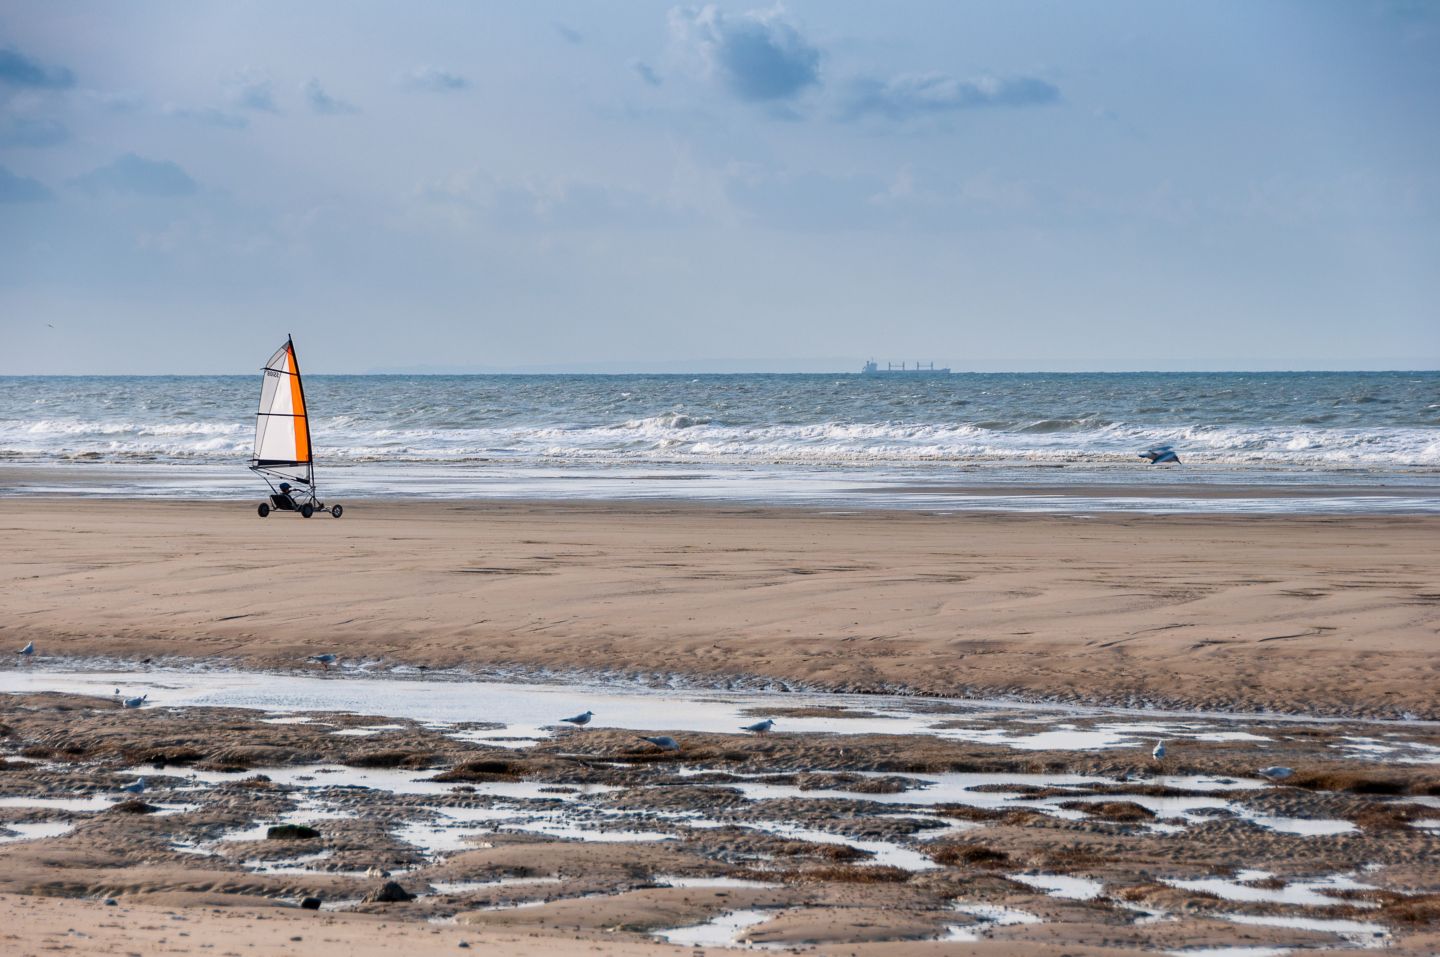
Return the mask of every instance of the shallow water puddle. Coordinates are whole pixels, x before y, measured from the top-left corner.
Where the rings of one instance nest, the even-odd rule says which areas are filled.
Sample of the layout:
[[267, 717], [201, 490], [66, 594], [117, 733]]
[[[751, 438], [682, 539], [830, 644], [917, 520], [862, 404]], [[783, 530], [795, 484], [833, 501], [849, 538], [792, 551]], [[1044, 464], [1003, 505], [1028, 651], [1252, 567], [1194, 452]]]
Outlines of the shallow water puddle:
[[888, 865], [911, 871], [933, 870], [940, 866], [927, 856], [914, 849], [892, 842], [855, 839], [825, 831], [791, 824], [766, 822], [741, 824], [740, 826], [785, 838], [822, 844], [845, 845], [869, 852], [871, 856], [855, 863], [862, 865]]
[[778, 911], [764, 911], [751, 909], [726, 912], [701, 924], [654, 932], [655, 936], [674, 944], [693, 947], [715, 946], [720, 947], [748, 947], [753, 946], [737, 940], [741, 931], [769, 920], [778, 915]]
[[294, 767], [259, 768], [236, 772], [185, 770], [187, 779], [213, 784], [241, 781], [261, 773], [277, 784], [297, 786], [309, 789], [340, 788], [363, 788], [385, 791], [401, 795], [436, 796], [456, 794], [459, 787], [469, 788], [464, 795], [537, 800], [570, 800], [617, 790], [616, 786], [595, 784], [574, 784], [562, 786], [567, 790], [557, 791], [554, 783], [515, 781], [465, 782], [440, 782], [432, 779], [440, 770], [376, 769], [329, 765], [310, 765]]
[[429, 886], [433, 895], [446, 896], [462, 894], [475, 891], [517, 886], [555, 885], [564, 882], [559, 877], [513, 877], [484, 881], [461, 881], [457, 882], [429, 881]]
[[[596, 713], [595, 726], [627, 729], [733, 733], [770, 709], [822, 708], [837, 716], [777, 717], [776, 733], [923, 734], [1009, 746], [1019, 750], [1089, 750], [1134, 747], [1148, 755], [1151, 735], [1202, 740], [1237, 740], [1236, 736], [1259, 737], [1236, 729], [1235, 720], [1255, 720], [1255, 716], [1206, 716], [1153, 712], [1173, 720], [1136, 721], [1131, 710], [1029, 705], [1015, 702], [800, 693], [684, 691], [575, 685], [569, 686], [374, 675], [359, 669], [324, 674], [276, 674], [230, 671], [61, 671], [48, 666], [0, 671], [0, 692], [60, 691], [111, 697], [115, 685], [143, 687], [150, 695], [148, 707], [212, 706], [262, 709], [265, 723], [301, 722], [309, 711], [345, 712], [391, 719], [406, 718], [438, 726], [482, 721], [503, 723], [503, 728], [486, 731], [456, 729], [455, 735], [505, 746], [520, 746], [554, 735], [560, 718], [589, 708]], [[1418, 745], [1409, 750], [1420, 760], [1440, 760], [1440, 749]], [[1055, 726], [1017, 735], [1012, 730], [1021, 723]], [[353, 736], [385, 725], [339, 731]], [[1405, 742], [1387, 738], [1387, 746], [1403, 747]], [[1088, 728], [1074, 723], [1079, 716], [1090, 720]]]
[[1256, 882], [1268, 880], [1272, 875], [1267, 871], [1247, 870], [1240, 872], [1232, 878], [1209, 878], [1194, 880], [1171, 879], [1161, 878], [1162, 882], [1177, 888], [1205, 893], [1228, 901], [1283, 904], [1310, 907], [1340, 906], [1373, 907], [1378, 905], [1361, 901], [1352, 901], [1328, 895], [1323, 891], [1368, 890], [1375, 889], [1374, 885], [1357, 882], [1349, 874], [1333, 874], [1310, 880], [1292, 881], [1279, 888], [1253, 886]]
[[1043, 890], [1052, 897], [1082, 901], [1093, 900], [1103, 894], [1103, 884], [1098, 881], [1065, 875], [1047, 874], [1018, 874], [1006, 874], [1008, 879]]
[[74, 828], [75, 824], [67, 822], [39, 822], [35, 823], [16, 823], [0, 824], [0, 831], [9, 831], [14, 833], [0, 833], [0, 843], [8, 843], [60, 836], [67, 833]]
[[1216, 916], [1227, 921], [1243, 925], [1314, 931], [1334, 934], [1355, 945], [1367, 948], [1378, 948], [1387, 946], [1389, 931], [1381, 924], [1349, 920], [1275, 916], [1226, 914]]
[[1345, 736], [1331, 746], [1351, 757], [1380, 759], [1391, 762], [1409, 764], [1440, 764], [1440, 746], [1405, 740], [1389, 736], [1384, 739], [1355, 736]]
[[1235, 812], [1239, 817], [1260, 827], [1279, 832], [1307, 836], [1327, 836], [1352, 832], [1358, 830], [1355, 824], [1339, 819], [1275, 817], [1254, 812], [1239, 807]]
[[309, 875], [362, 876], [364, 871], [329, 871], [316, 868], [311, 865], [333, 858], [332, 852], [327, 849], [314, 853], [277, 861], [247, 860], [240, 862], [241, 866], [256, 873]]
[[398, 731], [407, 729], [405, 725], [391, 724], [385, 724], [343, 729], [332, 732], [335, 736], [360, 737], [368, 737], [377, 735], [387, 731]]
[[675, 835], [662, 832], [605, 828], [604, 824], [624, 818], [620, 815], [611, 815], [601, 821], [591, 818], [571, 820], [569, 809], [541, 810], [526, 810], [504, 807], [469, 808], [430, 807], [422, 809], [433, 812], [437, 817], [429, 821], [407, 823], [393, 830], [394, 837], [432, 855], [477, 847], [476, 839], [504, 831], [519, 831], [541, 834], [559, 839], [593, 842], [655, 842], [675, 839]]
[[955, 911], [976, 917], [977, 923], [968, 925], [947, 925], [945, 934], [935, 939], [941, 941], [959, 941], [974, 942], [982, 940], [992, 928], [1042, 923], [1043, 919], [1027, 912], [998, 905], [957, 903], [952, 907]]
[[784, 886], [778, 883], [746, 879], [722, 877], [682, 877], [658, 875], [652, 878], [652, 882], [660, 886], [683, 888], [738, 888], [771, 889]]
[[[1164, 821], [1200, 822], [1210, 817], [1195, 812], [1219, 810], [1263, 828], [1305, 836], [1333, 835], [1357, 830], [1351, 822], [1337, 819], [1285, 818], [1262, 814], [1225, 799], [1208, 796], [1157, 796], [1123, 793], [1090, 794], [1090, 785], [1120, 785], [1119, 779], [1079, 775], [1003, 774], [952, 773], [930, 775], [866, 774], [870, 777], [909, 778], [918, 786], [903, 791], [884, 793], [830, 789], [803, 789], [797, 786], [745, 781], [725, 781], [716, 783], [738, 790], [751, 799], [843, 800], [924, 807], [942, 804], [955, 804], [990, 810], [1027, 807], [1064, 820], [1083, 820], [1088, 816], [1084, 811], [1059, 805], [1075, 803], [1129, 802], [1142, 806], [1153, 812], [1161, 822], [1146, 825], [1155, 833], [1180, 833], [1184, 827]], [[1210, 790], [1247, 790], [1272, 786], [1261, 779], [1214, 778], [1199, 776], [1169, 776], [1145, 780], [1177, 789]], [[1074, 793], [1037, 799], [1027, 797], [1023, 788], [1073, 788]], [[702, 778], [710, 774], [724, 774], [700, 769], [682, 770], [684, 776]], [[1018, 790], [975, 790], [981, 787], [995, 788], [1010, 785]]]
[[1282, 947], [1250, 946], [1232, 946], [1228, 947], [1206, 947], [1175, 950], [1165, 952], [1172, 957], [1279, 957], [1291, 953], [1291, 949]]

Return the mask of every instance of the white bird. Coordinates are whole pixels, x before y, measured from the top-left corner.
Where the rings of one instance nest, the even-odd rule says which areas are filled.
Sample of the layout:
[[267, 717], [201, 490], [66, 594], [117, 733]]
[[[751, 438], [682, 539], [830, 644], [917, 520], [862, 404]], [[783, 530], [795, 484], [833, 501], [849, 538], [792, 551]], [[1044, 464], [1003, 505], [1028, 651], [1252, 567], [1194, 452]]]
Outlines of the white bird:
[[1293, 775], [1293, 769], [1282, 766], [1271, 766], [1259, 770], [1258, 773], [1265, 778], [1273, 780], [1283, 780]]
[[559, 719], [563, 722], [582, 727], [588, 724], [593, 716], [593, 712], [588, 710], [586, 712], [570, 717]]
[[30, 640], [18, 653], [20, 656], [31, 657], [34, 653], [34, 642]]
[[743, 726], [741, 730], [743, 730], [759, 734], [767, 733], [772, 729], [775, 723], [773, 719], [767, 719], [747, 726]]
[[148, 698], [148, 693], [141, 696], [128, 698], [123, 701], [123, 707], [129, 709], [138, 709], [144, 704]]
[[325, 653], [308, 657], [306, 660], [320, 663], [325, 670], [328, 670], [329, 665], [339, 660], [337, 655], [330, 653]]
[[1160, 761], [1164, 759], [1166, 755], [1166, 748], [1163, 740], [1157, 740], [1152, 752], [1152, 756], [1156, 761]]
[[142, 793], [145, 789], [145, 778], [142, 776], [133, 782], [120, 788], [121, 791], [134, 794]]
[[648, 742], [654, 745], [664, 751], [680, 751], [680, 744], [672, 737], [668, 736], [659, 736], [653, 737], [641, 736], [641, 740]]

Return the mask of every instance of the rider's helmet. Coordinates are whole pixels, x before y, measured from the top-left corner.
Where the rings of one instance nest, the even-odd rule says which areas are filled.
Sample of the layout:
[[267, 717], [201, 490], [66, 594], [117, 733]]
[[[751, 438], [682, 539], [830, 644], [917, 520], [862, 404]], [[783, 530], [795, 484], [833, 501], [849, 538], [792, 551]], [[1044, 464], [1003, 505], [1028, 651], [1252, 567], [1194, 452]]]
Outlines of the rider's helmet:
[[289, 492], [291, 488], [290, 484], [285, 482], [281, 482], [279, 487], [282, 492]]

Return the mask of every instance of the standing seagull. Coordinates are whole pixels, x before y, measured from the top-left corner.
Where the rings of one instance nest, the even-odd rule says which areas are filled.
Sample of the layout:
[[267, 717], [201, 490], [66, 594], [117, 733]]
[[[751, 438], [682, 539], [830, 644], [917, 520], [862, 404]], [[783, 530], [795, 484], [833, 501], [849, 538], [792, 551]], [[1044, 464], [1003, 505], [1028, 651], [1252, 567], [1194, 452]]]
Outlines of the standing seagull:
[[316, 662], [321, 664], [324, 670], [328, 670], [329, 665], [339, 660], [337, 655], [329, 653], [325, 653], [308, 657], [306, 660]]
[[127, 709], [137, 709], [143, 706], [148, 698], [148, 693], [141, 696], [129, 698], [123, 701], [123, 707]]
[[758, 734], [763, 734], [769, 732], [773, 727], [775, 723], [773, 719], [767, 719], [747, 726], [743, 726], [741, 730], [752, 732]]
[[1276, 781], [1283, 780], [1288, 778], [1294, 774], [1293, 769], [1282, 766], [1270, 766], [1259, 770], [1258, 773], [1265, 778]]
[[142, 776], [135, 781], [120, 788], [120, 791], [135, 794], [142, 793], [145, 789], [145, 778]]
[[34, 642], [30, 641], [20, 650], [16, 653], [27, 658], [33, 656], [34, 652]]
[[641, 740], [648, 742], [664, 751], [677, 752], [680, 750], [680, 745], [673, 737], [667, 736], [659, 736], [653, 737], [641, 736]]
[[592, 711], [587, 710], [586, 712], [570, 717], [560, 719], [562, 722], [571, 724], [580, 727], [582, 727], [589, 724], [593, 715]]
[[1163, 740], [1157, 740], [1152, 752], [1152, 757], [1157, 761], [1163, 761], [1166, 755], [1166, 748]]

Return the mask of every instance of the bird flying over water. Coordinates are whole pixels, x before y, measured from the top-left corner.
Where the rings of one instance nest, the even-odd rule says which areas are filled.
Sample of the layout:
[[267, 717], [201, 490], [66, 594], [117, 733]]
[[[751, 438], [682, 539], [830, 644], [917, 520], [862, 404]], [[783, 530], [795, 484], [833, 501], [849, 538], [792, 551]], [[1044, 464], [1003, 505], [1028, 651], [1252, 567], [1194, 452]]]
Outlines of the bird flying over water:
[[664, 751], [680, 751], [680, 744], [672, 737], [668, 736], [657, 736], [653, 737], [641, 736], [641, 740], [648, 742]]
[[747, 726], [743, 726], [741, 730], [762, 734], [770, 731], [773, 727], [775, 723], [773, 719], [767, 719]]
[[321, 664], [323, 669], [328, 670], [329, 665], [338, 661], [338, 656], [331, 653], [322, 654], [310, 656], [305, 660], [316, 662]]
[[1172, 446], [1165, 445], [1155, 447], [1139, 453], [1139, 457], [1149, 460], [1152, 465], [1159, 464], [1182, 464]]
[[127, 709], [137, 709], [143, 706], [148, 698], [148, 693], [141, 696], [128, 698], [123, 701], [123, 707]]
[[21, 649], [16, 653], [22, 656], [29, 657], [34, 654], [34, 642], [30, 641]]
[[1166, 748], [1163, 740], [1157, 740], [1152, 752], [1152, 756], [1156, 761], [1160, 761], [1164, 759], [1166, 755]]
[[563, 722], [582, 727], [588, 724], [593, 716], [593, 712], [588, 710], [586, 712], [570, 717], [559, 719]]
[[1283, 780], [1293, 775], [1293, 769], [1282, 766], [1270, 766], [1259, 770], [1258, 773], [1265, 778], [1273, 780]]

